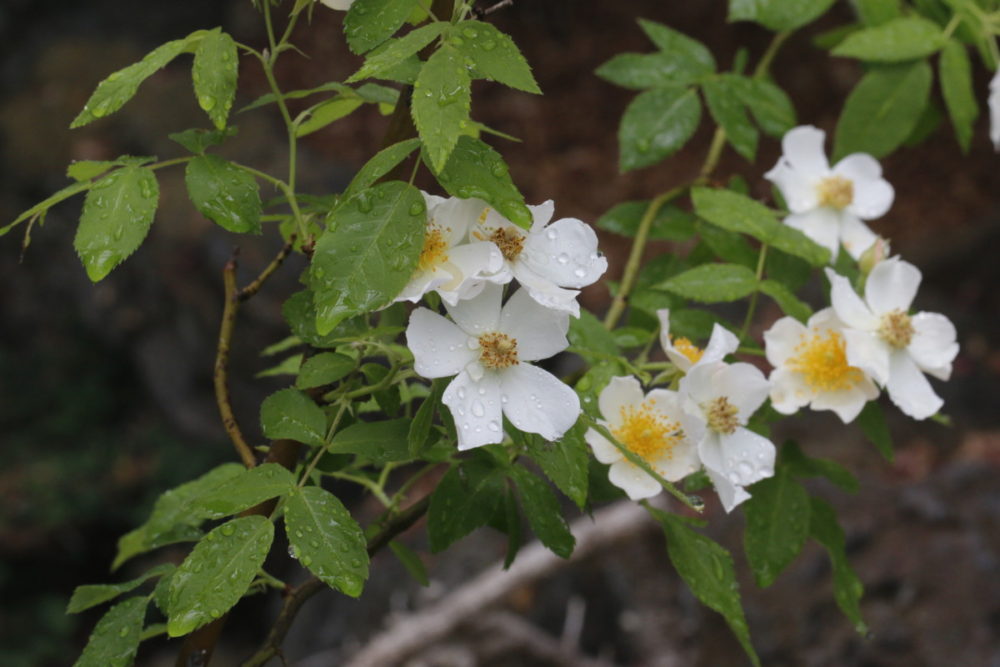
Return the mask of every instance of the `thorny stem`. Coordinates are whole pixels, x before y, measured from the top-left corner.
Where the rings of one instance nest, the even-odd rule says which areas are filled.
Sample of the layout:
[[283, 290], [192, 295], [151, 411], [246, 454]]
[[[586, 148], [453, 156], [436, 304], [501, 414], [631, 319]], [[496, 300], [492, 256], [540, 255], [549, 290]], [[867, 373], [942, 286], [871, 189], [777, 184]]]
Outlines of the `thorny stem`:
[[[297, 614], [305, 602], [315, 594], [327, 586], [316, 577], [312, 577], [290, 591], [286, 597], [281, 610], [265, 641], [259, 649], [243, 663], [243, 667], [260, 667], [273, 657], [279, 654], [281, 645]], [[386, 546], [390, 541], [410, 527], [425, 514], [429, 506], [430, 493], [406, 509], [395, 515], [391, 509], [378, 522], [384, 527], [367, 541], [367, 552], [370, 557]]]

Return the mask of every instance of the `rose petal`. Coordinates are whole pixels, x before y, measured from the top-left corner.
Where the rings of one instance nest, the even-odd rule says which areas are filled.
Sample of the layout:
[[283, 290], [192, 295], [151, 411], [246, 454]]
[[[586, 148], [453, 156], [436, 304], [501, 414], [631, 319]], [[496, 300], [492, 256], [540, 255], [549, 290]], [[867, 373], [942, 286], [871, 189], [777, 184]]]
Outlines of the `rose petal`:
[[[947, 317], [936, 313], [919, 312], [911, 318], [914, 329], [914, 335], [907, 350], [911, 357], [925, 372], [929, 372], [946, 381], [950, 373], [951, 364], [957, 355], [960, 347], [956, 341], [957, 333], [955, 327]], [[949, 372], [942, 377], [940, 372], [947, 368]]]
[[642, 388], [638, 380], [631, 376], [617, 376], [612, 378], [598, 396], [598, 406], [602, 416], [608, 423], [611, 430], [618, 428], [622, 425], [621, 416], [622, 408], [639, 405], [644, 399]]
[[935, 393], [927, 379], [917, 366], [913, 359], [904, 351], [895, 351], [890, 358], [890, 376], [887, 388], [890, 398], [897, 407], [905, 414], [916, 420], [921, 420], [931, 416], [938, 412], [943, 405], [943, 400]]
[[499, 372], [504, 413], [515, 427], [522, 431], [539, 434], [549, 440], [557, 440], [575, 424], [580, 414], [580, 404], [576, 392], [550, 373], [534, 366], [522, 363]]
[[462, 451], [488, 444], [499, 443], [503, 439], [500, 380], [496, 373], [486, 373], [478, 380], [473, 380], [467, 372], [463, 371], [449, 384], [442, 396], [442, 401], [451, 410], [458, 438], [458, 449]]
[[893, 257], [877, 264], [868, 276], [865, 286], [865, 299], [874, 314], [879, 316], [894, 310], [908, 311], [921, 282], [921, 273], [915, 266], [896, 257]]
[[496, 331], [499, 325], [502, 293], [502, 287], [492, 283], [488, 283], [479, 295], [474, 298], [461, 301], [454, 305], [445, 304], [446, 310], [458, 326], [470, 336], [477, 337], [483, 333]]
[[611, 483], [625, 491], [631, 500], [636, 501], [655, 496], [663, 489], [656, 480], [640, 468], [626, 460], [621, 460], [611, 464], [609, 471], [609, 479]]
[[405, 333], [407, 344], [414, 356], [414, 368], [419, 375], [428, 378], [447, 377], [458, 373], [478, 357], [478, 351], [468, 348], [469, 336], [453, 323], [440, 315], [425, 308], [419, 308], [413, 311]]
[[514, 293], [502, 309], [499, 330], [517, 339], [518, 360], [523, 361], [531, 361], [549, 358], [567, 348], [569, 344], [566, 334], [569, 327], [569, 313], [544, 307], [531, 298], [528, 292], [522, 289]]

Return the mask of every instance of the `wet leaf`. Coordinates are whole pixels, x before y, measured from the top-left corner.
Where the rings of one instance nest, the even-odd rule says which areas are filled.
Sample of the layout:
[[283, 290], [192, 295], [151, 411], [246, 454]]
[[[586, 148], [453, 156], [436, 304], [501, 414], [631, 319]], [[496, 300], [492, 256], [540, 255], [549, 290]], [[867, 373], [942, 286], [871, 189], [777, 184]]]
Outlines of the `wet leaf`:
[[261, 424], [265, 436], [271, 439], [280, 439], [285, 438], [320, 447], [325, 444], [327, 422], [325, 413], [313, 400], [300, 391], [289, 388], [278, 391], [266, 398], [261, 405]]
[[201, 155], [192, 159], [186, 167], [185, 180], [189, 195], [196, 208], [204, 215], [228, 231], [239, 233], [261, 233], [260, 217], [262, 209], [258, 183], [252, 175], [216, 155]]
[[197, 46], [192, 69], [192, 77], [195, 95], [199, 105], [208, 115], [217, 129], [221, 130], [226, 127], [227, 119], [235, 98], [238, 73], [238, 58], [237, 45], [230, 35], [218, 28], [206, 33]]
[[138, 596], [123, 601], [109, 609], [98, 622], [80, 658], [74, 663], [74, 667], [130, 667], [133, 663], [140, 642], [148, 599], [144, 596]]

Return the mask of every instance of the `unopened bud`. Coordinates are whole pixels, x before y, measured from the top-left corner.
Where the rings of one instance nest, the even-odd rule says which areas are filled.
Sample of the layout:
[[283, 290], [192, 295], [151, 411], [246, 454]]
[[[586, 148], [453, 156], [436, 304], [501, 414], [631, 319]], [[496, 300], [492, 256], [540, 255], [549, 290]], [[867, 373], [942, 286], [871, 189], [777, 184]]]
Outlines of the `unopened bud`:
[[874, 243], [863, 253], [859, 260], [859, 268], [862, 274], [866, 276], [881, 262], [888, 258], [891, 254], [890, 243], [888, 239], [878, 237]]

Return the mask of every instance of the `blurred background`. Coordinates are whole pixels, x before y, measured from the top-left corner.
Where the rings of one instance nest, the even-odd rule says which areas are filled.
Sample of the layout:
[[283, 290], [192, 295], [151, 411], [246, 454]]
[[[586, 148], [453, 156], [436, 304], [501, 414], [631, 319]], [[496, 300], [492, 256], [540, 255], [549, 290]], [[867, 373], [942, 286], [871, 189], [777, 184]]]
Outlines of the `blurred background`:
[[[116, 538], [143, 521], [158, 493], [234, 456], [216, 415], [210, 374], [221, 306], [221, 270], [237, 239], [196, 214], [186, 197], [181, 170], [160, 170], [161, 203], [151, 235], [139, 251], [98, 285], [90, 284], [71, 246], [81, 199], [59, 205], [35, 231], [22, 260], [20, 230], [0, 239], [0, 662], [15, 667], [72, 664], [103, 608], [68, 617], [63, 610], [75, 585], [127, 580], [158, 560], [181, 558], [183, 551], [164, 550], [109, 575]], [[897, 194], [893, 209], [873, 227], [925, 273], [916, 308], [944, 313], [956, 323], [962, 348], [951, 383], [936, 383], [953, 426], [908, 421], [886, 404], [898, 455], [886, 464], [855, 427], [843, 427], [830, 412], [789, 419], [775, 441], [794, 436], [812, 456], [831, 457], [859, 474], [863, 490], [851, 497], [818, 481], [809, 488], [837, 506], [847, 533], [849, 558], [867, 588], [863, 608], [872, 635], [856, 635], [832, 600], [828, 560], [812, 545], [768, 590], [755, 589], [741, 558], [742, 517], [709, 504], [710, 534], [736, 553], [753, 640], [765, 665], [1000, 666], [1000, 261], [1000, 165], [981, 117], [969, 156], [961, 156], [946, 120], [921, 147], [901, 149], [882, 163]], [[189, 2], [102, 0], [5, 0], [0, 5], [0, 225], [68, 183], [64, 169], [71, 160], [182, 153], [166, 133], [209, 124], [193, 100], [186, 56], [152, 77], [123, 111], [77, 131], [67, 128], [99, 80], [168, 40], [221, 24], [241, 42], [262, 46], [261, 19], [248, 0]], [[490, 19], [515, 38], [532, 64], [545, 96], [535, 97], [479, 82], [473, 116], [525, 143], [496, 142], [530, 203], [554, 198], [557, 215], [593, 221], [617, 202], [650, 197], [696, 175], [711, 135], [707, 122], [684, 150], [661, 165], [623, 175], [617, 169], [616, 125], [632, 94], [595, 78], [592, 70], [617, 52], [650, 50], [634, 18], [658, 20], [706, 42], [724, 68], [740, 46], [759, 57], [770, 35], [754, 25], [726, 25], [724, 1], [669, 3], [658, 0], [519, 0]], [[747, 661], [719, 617], [698, 604], [669, 567], [661, 534], [649, 525], [586, 558], [511, 592], [500, 610], [487, 611], [410, 659], [413, 665], [745, 665]], [[504, 536], [485, 528], [442, 556], [425, 556], [432, 585], [420, 589], [387, 552], [376, 557], [369, 589], [359, 602], [327, 592], [310, 601], [284, 647], [291, 664], [335, 665], [383, 627], [387, 616], [421, 608], [503, 556]], [[861, 72], [854, 61], [830, 59], [810, 43], [813, 35], [850, 20], [850, 5], [839, 1], [824, 19], [793, 35], [776, 60], [773, 75], [796, 103], [799, 121], [832, 131], [840, 106]], [[256, 352], [285, 336], [279, 305], [294, 288], [301, 265], [292, 260], [241, 312], [231, 374], [234, 404], [245, 430], [258, 439], [256, 406], [284, 381], [253, 376], [272, 364]], [[338, 191], [381, 143], [387, 119], [365, 108], [303, 141], [300, 168], [302, 191], [319, 194]], [[302, 23], [293, 39], [309, 57], [287, 53], [278, 75], [287, 90], [345, 78], [360, 64], [341, 43], [340, 14], [318, 6], [311, 24]], [[239, 133], [223, 154], [278, 175], [285, 169], [284, 130], [274, 109], [236, 115]], [[260, 597], [232, 616], [214, 664], [233, 665], [252, 650], [276, 613], [275, 600]], [[716, 173], [744, 175], [756, 196], [769, 192], [760, 177], [781, 152], [776, 141], [764, 139], [756, 166], [727, 151]], [[257, 274], [281, 245], [276, 233], [240, 242], [243, 281]], [[267, 91], [261, 72], [247, 59], [241, 67], [238, 108]], [[171, 665], [177, 644], [156, 639], [139, 652], [140, 665]], [[617, 279], [627, 251], [627, 240], [606, 233], [601, 240]], [[365, 498], [346, 488], [342, 497], [362, 519], [376, 513]], [[585, 306], [601, 313], [610, 297], [600, 284], [584, 292]], [[293, 561], [275, 558], [268, 568], [298, 578]], [[426, 547], [420, 525], [403, 539], [419, 551]], [[984, 107], [989, 74], [977, 68], [975, 80]], [[763, 310], [758, 335], [779, 315]], [[671, 251], [661, 242], [649, 254]]]

